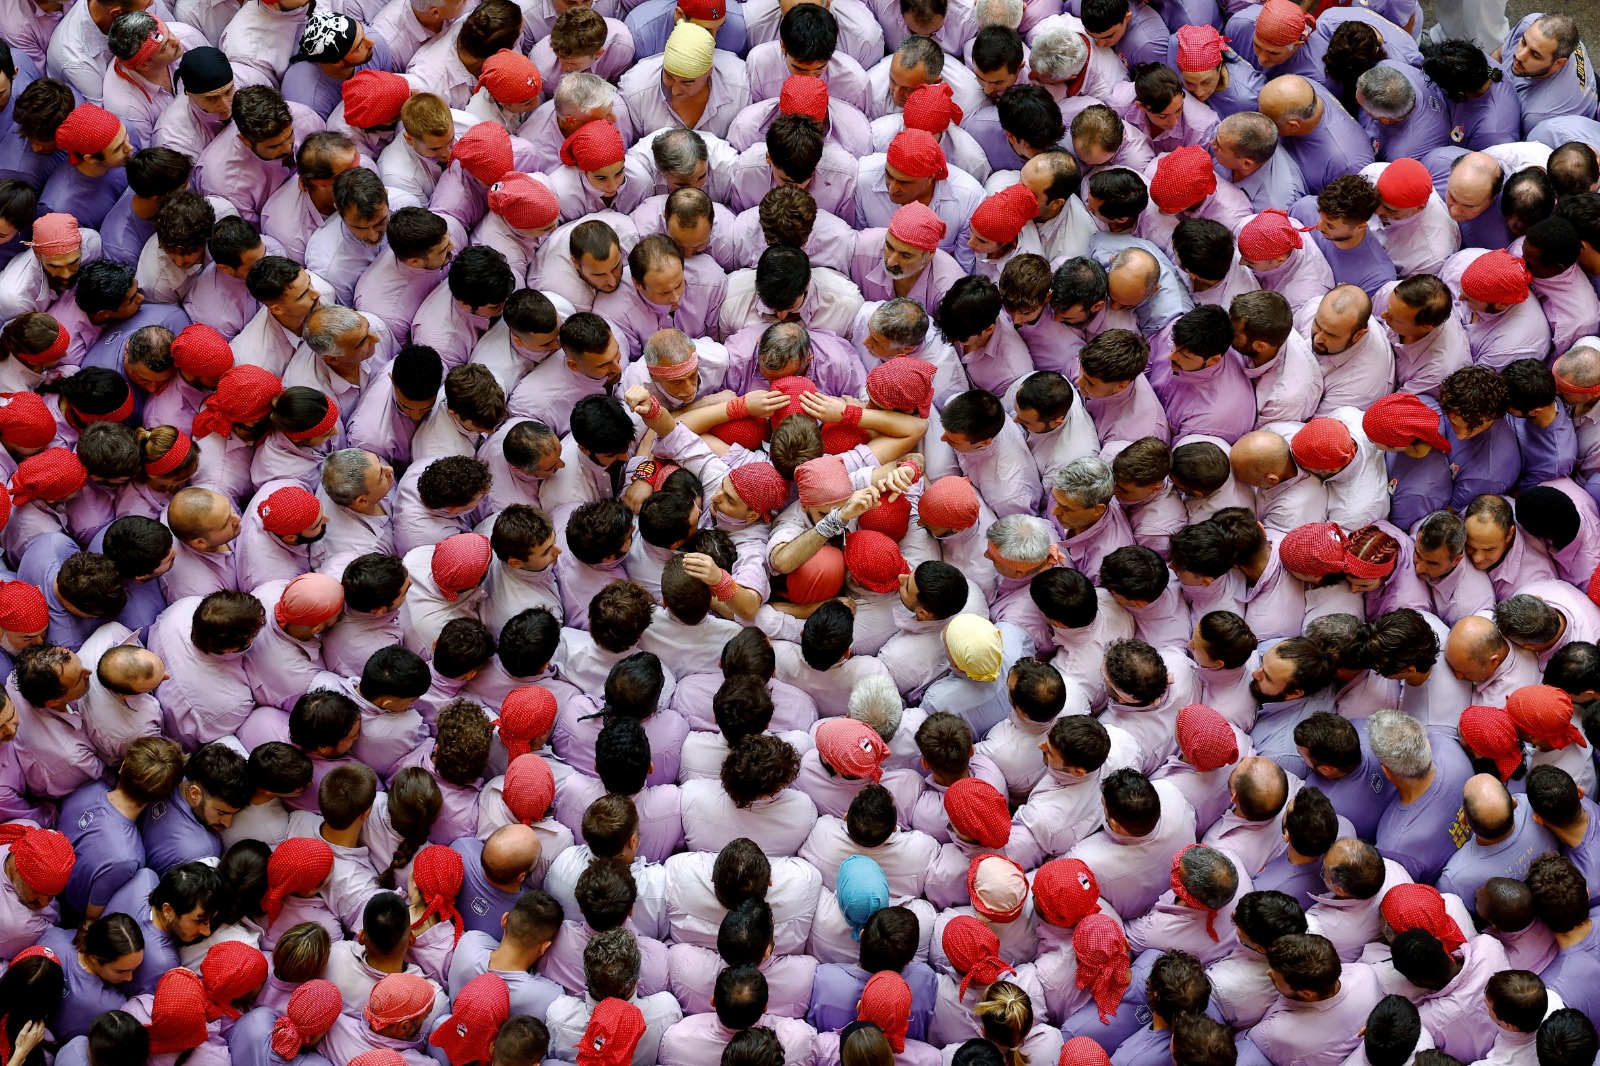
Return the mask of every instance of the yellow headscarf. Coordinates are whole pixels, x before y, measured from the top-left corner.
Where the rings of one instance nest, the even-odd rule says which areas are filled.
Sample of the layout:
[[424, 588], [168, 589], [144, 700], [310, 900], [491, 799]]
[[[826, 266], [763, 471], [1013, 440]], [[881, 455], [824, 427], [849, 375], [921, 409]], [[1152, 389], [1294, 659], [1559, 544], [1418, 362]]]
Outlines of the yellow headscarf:
[[664, 69], [673, 76], [683, 78], [698, 78], [712, 69], [715, 46], [715, 37], [711, 32], [692, 22], [685, 21], [678, 23], [671, 33], [666, 43], [664, 55]]
[[1001, 632], [994, 624], [976, 615], [963, 613], [952, 618], [946, 627], [944, 639], [952, 664], [973, 680], [990, 683], [998, 678], [1003, 661], [1003, 642]]

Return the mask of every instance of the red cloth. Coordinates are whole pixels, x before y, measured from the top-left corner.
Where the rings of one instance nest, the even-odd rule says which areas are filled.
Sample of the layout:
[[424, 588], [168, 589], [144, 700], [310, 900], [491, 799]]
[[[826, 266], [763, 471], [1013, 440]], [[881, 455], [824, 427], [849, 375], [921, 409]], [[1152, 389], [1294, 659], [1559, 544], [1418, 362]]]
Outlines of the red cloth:
[[302, 442], [313, 440], [329, 433], [337, 426], [340, 412], [337, 403], [332, 397], [324, 395], [325, 406], [324, 413], [317, 423], [304, 429], [292, 431], [284, 431], [283, 435], [291, 441]]
[[487, 88], [491, 97], [502, 104], [527, 104], [537, 100], [542, 90], [542, 79], [536, 66], [529, 57], [507, 48], [484, 60], [475, 89]]
[[909, 985], [899, 973], [886, 970], [874, 974], [865, 985], [858, 1008], [858, 1020], [875, 1024], [882, 1030], [892, 1049], [898, 1054], [904, 1052], [913, 999]]
[[1176, 65], [1179, 73], [1201, 73], [1213, 71], [1223, 62], [1223, 48], [1230, 40], [1209, 24], [1181, 26], [1176, 32]]
[[76, 164], [82, 162], [84, 158], [101, 153], [110, 146], [122, 130], [122, 122], [116, 115], [92, 103], [80, 103], [56, 129], [56, 147], [67, 152], [69, 163]]
[[1291, 450], [1295, 460], [1302, 467], [1316, 471], [1340, 471], [1357, 455], [1357, 445], [1349, 429], [1338, 419], [1325, 416], [1311, 419], [1295, 435], [1291, 443]]
[[733, 469], [728, 476], [734, 490], [745, 504], [768, 521], [788, 503], [789, 485], [769, 462], [743, 464]]
[[434, 987], [426, 978], [410, 973], [391, 973], [379, 980], [372, 990], [363, 1014], [373, 1031], [424, 1016], [432, 1009], [434, 1001]]
[[1497, 249], [1480, 256], [1468, 265], [1461, 278], [1461, 292], [1467, 298], [1489, 304], [1519, 304], [1528, 299], [1532, 277], [1523, 259], [1504, 249]]
[[941, 938], [941, 945], [952, 967], [963, 978], [958, 992], [963, 998], [973, 983], [988, 986], [1000, 980], [1003, 975], [1016, 972], [1013, 967], [999, 957], [999, 942], [997, 934], [973, 915], [957, 915], [946, 925]]
[[1030, 892], [1026, 871], [1016, 862], [1003, 854], [981, 854], [973, 857], [969, 865], [967, 887], [972, 905], [979, 915], [988, 920], [1005, 924], [1016, 920], [1025, 908]]
[[464, 932], [463, 919], [456, 907], [455, 901], [464, 883], [465, 871], [463, 858], [451, 848], [431, 843], [419, 851], [414, 859], [411, 878], [412, 884], [425, 902], [425, 911], [412, 925], [417, 928], [430, 917], [436, 915], [442, 920], [449, 920], [454, 926], [456, 943]]
[[1342, 572], [1344, 557], [1344, 537], [1336, 524], [1323, 522], [1303, 525], [1289, 532], [1279, 544], [1279, 555], [1283, 566], [1293, 573], [1318, 580], [1330, 574]]
[[801, 464], [795, 471], [795, 480], [801, 504], [805, 507], [824, 507], [841, 503], [852, 495], [850, 476], [842, 460], [834, 456], [823, 456]]
[[314, 1042], [327, 1033], [342, 1012], [342, 996], [337, 986], [329, 980], [313, 979], [298, 986], [289, 998], [284, 1015], [276, 1019], [271, 1036], [271, 1048], [284, 1061], [292, 1062], [305, 1046]]
[[306, 573], [297, 576], [288, 583], [274, 608], [274, 617], [279, 626], [298, 625], [312, 627], [324, 624], [338, 617], [344, 606], [344, 593], [342, 583], [326, 574]]
[[1075, 1036], [1064, 1043], [1058, 1062], [1058, 1066], [1111, 1066], [1111, 1060], [1100, 1044], [1087, 1036]]
[[279, 536], [293, 536], [304, 532], [316, 523], [321, 514], [321, 506], [317, 499], [303, 487], [296, 485], [282, 487], [271, 493], [257, 505], [257, 511], [265, 530]]
[[538, 685], [526, 685], [512, 690], [502, 702], [499, 718], [495, 721], [501, 740], [510, 760], [529, 754], [532, 740], [547, 737], [553, 728], [557, 714], [557, 705], [554, 695], [545, 687]]
[[911, 356], [897, 356], [883, 361], [869, 372], [866, 378], [867, 395], [873, 404], [883, 410], [910, 413], [922, 418], [929, 417], [934, 393], [933, 383], [937, 370], [930, 362]]
[[918, 503], [918, 511], [924, 521], [936, 527], [959, 531], [969, 528], [977, 522], [981, 512], [978, 496], [967, 477], [948, 475], [935, 480], [926, 487]]
[[508, 225], [520, 230], [538, 230], [550, 225], [559, 218], [559, 201], [553, 192], [541, 181], [522, 173], [508, 173], [488, 191], [488, 208], [505, 219]]
[[443, 597], [452, 603], [463, 593], [473, 590], [484, 580], [493, 556], [489, 538], [479, 533], [460, 533], [447, 537], [436, 546], [431, 565], [431, 573]]
[[68, 838], [59, 832], [21, 823], [0, 824], [0, 845], [9, 845], [18, 876], [35, 892], [52, 897], [60, 895], [65, 889], [76, 861], [74, 849]]
[[180, 371], [196, 378], [217, 378], [235, 366], [235, 356], [228, 341], [213, 327], [199, 322], [186, 327], [176, 335], [169, 348], [174, 362]]
[[18, 449], [31, 450], [47, 447], [56, 435], [56, 424], [52, 412], [41, 396], [32, 392], [0, 393], [0, 438]]
[[824, 545], [816, 554], [789, 574], [786, 585], [789, 601], [798, 604], [820, 603], [837, 595], [842, 587], [845, 574], [844, 554], [832, 545]]
[[347, 1066], [407, 1066], [407, 1062], [399, 1052], [389, 1048], [378, 1048], [363, 1053], [351, 1059]]
[[1036, 197], [1028, 187], [1019, 182], [985, 198], [971, 218], [971, 228], [982, 237], [1001, 245], [1009, 245], [1015, 241], [1025, 225], [1038, 216], [1038, 205]]
[[331, 846], [319, 838], [291, 837], [273, 849], [269, 861], [267, 875], [267, 890], [262, 902], [266, 920], [264, 928], [269, 928], [280, 916], [284, 898], [292, 894], [310, 894], [317, 891], [332, 873], [334, 856]]
[[796, 114], [805, 115], [825, 123], [828, 115], [829, 94], [826, 82], [819, 78], [802, 75], [791, 75], [785, 79], [780, 92], [778, 109], [781, 115]]
[[768, 420], [745, 416], [712, 427], [711, 434], [728, 444], [737, 444], [752, 452], [759, 451], [770, 436], [771, 426]]
[[770, 383], [770, 390], [784, 394], [789, 400], [788, 407], [773, 415], [769, 421], [774, 428], [790, 416], [805, 414], [801, 401], [803, 395], [820, 391], [812, 380], [799, 375], [791, 375]]
[[887, 150], [887, 165], [911, 178], [943, 180], [948, 176], [946, 157], [936, 138], [925, 130], [906, 128], [894, 137]]
[[505, 126], [497, 122], [484, 121], [473, 126], [455, 142], [451, 150], [451, 160], [460, 163], [469, 174], [485, 186], [494, 185], [514, 169], [514, 162], [510, 135]]
[[1178, 901], [1191, 908], [1204, 911], [1206, 915], [1206, 933], [1215, 942], [1219, 942], [1219, 936], [1215, 927], [1217, 909], [1210, 907], [1197, 898], [1193, 894], [1182, 881], [1182, 856], [1192, 849], [1203, 845], [1191, 844], [1183, 848], [1174, 856], [1169, 874], [1169, 885]]
[[847, 778], [881, 780], [883, 763], [890, 753], [887, 745], [876, 731], [864, 723], [847, 717], [830, 717], [819, 724], [814, 735], [819, 757], [838, 774]]
[[948, 228], [942, 219], [927, 206], [917, 200], [897, 208], [891, 217], [888, 228], [889, 234], [904, 243], [925, 252], [935, 252], [947, 233]]
[[904, 129], [923, 131], [940, 138], [952, 123], [958, 125], [964, 120], [964, 111], [953, 99], [954, 92], [950, 84], [942, 81], [926, 83], [912, 90], [908, 96], [902, 111], [902, 124]]
[[1236, 733], [1219, 712], [1203, 704], [1190, 704], [1180, 710], [1176, 723], [1176, 740], [1185, 760], [1199, 772], [1211, 772], [1235, 762], [1239, 756]]
[[206, 1040], [209, 1004], [200, 975], [189, 969], [174, 967], [159, 979], [150, 1009], [151, 1021], [146, 1027], [149, 1036], [151, 1053], [157, 1055], [172, 1054], [193, 1050]]
[[622, 162], [625, 157], [625, 145], [617, 127], [608, 122], [596, 120], [586, 123], [565, 140], [560, 149], [560, 161], [587, 173], [598, 171]]
[[342, 84], [341, 95], [345, 110], [345, 120], [353, 127], [364, 130], [391, 125], [398, 122], [401, 110], [412, 94], [410, 85], [402, 75], [368, 69], [359, 71]]
[[1306, 13], [1292, 0], [1264, 0], [1256, 24], [1255, 36], [1268, 45], [1274, 47], [1285, 47], [1305, 40], [1315, 28], [1316, 20]]
[[221, 375], [216, 392], [207, 398], [192, 424], [192, 435], [197, 441], [214, 433], [227, 437], [231, 436], [235, 424], [253, 425], [265, 419], [270, 412], [272, 403], [283, 390], [281, 379], [263, 368], [249, 363], [235, 366]]
[[233, 1004], [238, 1000], [254, 994], [264, 985], [268, 975], [267, 959], [258, 948], [244, 941], [230, 940], [216, 944], [209, 949], [200, 964], [203, 985], [208, 999], [207, 1018], [214, 1021], [220, 1018], [237, 1019], [242, 1014]]
[[[1366, 580], [1387, 578], [1394, 572], [1398, 559], [1398, 544], [1376, 525], [1368, 525], [1352, 533], [1347, 537], [1342, 566], [1343, 572], [1350, 577]], [[1392, 552], [1381, 552], [1388, 555], [1388, 559], [1372, 560], [1361, 558], [1351, 546], [1361, 543], [1372, 537], [1385, 538], [1397, 549]]]
[[50, 257], [64, 254], [80, 249], [82, 243], [80, 227], [75, 217], [67, 213], [53, 212], [41, 216], [33, 222], [33, 240], [25, 243], [41, 257]]
[[432, 1033], [428, 1043], [443, 1050], [452, 1066], [461, 1066], [473, 1062], [491, 1062], [494, 1040], [500, 1028], [511, 1015], [509, 990], [503, 977], [493, 972], [485, 972], [473, 978], [455, 994], [452, 1011]]
[[1073, 950], [1078, 959], [1077, 988], [1090, 990], [1102, 1025], [1116, 1014], [1129, 984], [1129, 947], [1123, 932], [1115, 920], [1104, 914], [1096, 913], [1087, 916], [1076, 926], [1073, 937]]
[[1452, 445], [1440, 430], [1440, 414], [1412, 393], [1399, 392], [1381, 398], [1373, 402], [1364, 414], [1362, 422], [1363, 430], [1373, 443], [1385, 448], [1403, 449], [1418, 440], [1447, 454], [1452, 450]]
[[724, 0], [679, 0], [677, 5], [691, 21], [720, 21], [726, 17], [727, 11]]
[[976, 777], [967, 777], [954, 782], [946, 791], [944, 797], [944, 809], [952, 827], [960, 836], [976, 842], [983, 847], [993, 849], [1004, 848], [1009, 842], [1012, 825], [1006, 798], [992, 785]]
[[1035, 873], [1033, 884], [1035, 911], [1047, 924], [1060, 928], [1073, 928], [1090, 914], [1099, 913], [1100, 890], [1092, 869], [1080, 859], [1062, 857], [1045, 862]]
[[1447, 914], [1443, 897], [1437, 889], [1429, 885], [1410, 883], [1391, 888], [1385, 895], [1380, 905], [1381, 915], [1396, 934], [1414, 929], [1424, 929], [1441, 941], [1447, 952], [1454, 953], [1466, 942], [1459, 925]]
[[642, 1010], [630, 1002], [615, 998], [606, 998], [596, 1005], [576, 1051], [577, 1066], [630, 1066], [635, 1048], [647, 1029]]
[[81, 490], [87, 479], [86, 469], [75, 453], [64, 448], [54, 446], [21, 461], [11, 479], [10, 496], [13, 505], [20, 506], [35, 500], [56, 501], [69, 497]]
[[1570, 695], [1563, 690], [1550, 685], [1532, 685], [1517, 689], [1506, 700], [1506, 709], [1522, 735], [1533, 742], [1547, 745], [1553, 749], [1564, 749], [1574, 742], [1583, 748], [1588, 746], [1584, 734], [1572, 723], [1573, 707]]
[[844, 552], [846, 568], [859, 584], [872, 592], [889, 593], [899, 590], [899, 576], [912, 572], [895, 541], [882, 532], [858, 529], [845, 537]]
[[47, 629], [50, 620], [48, 602], [42, 591], [36, 586], [26, 581], [0, 581], [0, 629], [11, 633], [30, 634], [40, 633]]
[[1408, 210], [1420, 207], [1427, 203], [1434, 190], [1431, 174], [1423, 164], [1412, 158], [1402, 158], [1388, 163], [1376, 180], [1376, 189], [1384, 203], [1395, 209]]
[[1511, 775], [1523, 762], [1523, 751], [1516, 724], [1504, 708], [1474, 704], [1462, 710], [1459, 721], [1459, 731], [1462, 742], [1479, 757], [1492, 760], [1502, 783], [1509, 781]]
[[1300, 230], [1284, 211], [1274, 208], [1259, 213], [1243, 226], [1239, 232], [1237, 240], [1240, 255], [1244, 259], [1259, 262], [1272, 260], [1303, 247], [1304, 242]]
[[555, 798], [556, 786], [551, 768], [541, 756], [531, 753], [512, 760], [503, 779], [503, 798], [512, 815], [523, 824], [530, 825], [545, 818]]
[[910, 500], [903, 494], [892, 501], [880, 502], [857, 519], [857, 531], [869, 531], [884, 535], [897, 544], [902, 541], [909, 531], [912, 508]]
[[1150, 197], [1162, 213], [1171, 214], [1196, 207], [1217, 189], [1217, 179], [1212, 158], [1205, 148], [1195, 145], [1188, 145], [1162, 156], [1158, 161], [1149, 186]]
[[[168, 475], [179, 469], [188, 459], [194, 447], [192, 437], [178, 430], [175, 440], [166, 453], [159, 458], [144, 463], [143, 468], [146, 474], [153, 477], [160, 477]], [[127, 405], [131, 407], [131, 394]]]

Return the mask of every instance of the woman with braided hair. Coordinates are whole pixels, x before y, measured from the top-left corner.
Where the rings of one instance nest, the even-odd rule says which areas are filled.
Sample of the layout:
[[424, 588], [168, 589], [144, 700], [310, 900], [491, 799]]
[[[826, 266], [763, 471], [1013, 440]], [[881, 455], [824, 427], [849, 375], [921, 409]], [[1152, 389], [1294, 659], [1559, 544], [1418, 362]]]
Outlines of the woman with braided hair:
[[387, 889], [406, 891], [410, 884], [412, 860], [428, 843], [429, 836], [442, 808], [443, 798], [437, 779], [423, 767], [407, 767], [398, 771], [390, 781], [388, 788], [375, 805], [364, 832], [374, 864], [380, 864], [387, 853], [389, 860], [379, 872], [378, 884]]

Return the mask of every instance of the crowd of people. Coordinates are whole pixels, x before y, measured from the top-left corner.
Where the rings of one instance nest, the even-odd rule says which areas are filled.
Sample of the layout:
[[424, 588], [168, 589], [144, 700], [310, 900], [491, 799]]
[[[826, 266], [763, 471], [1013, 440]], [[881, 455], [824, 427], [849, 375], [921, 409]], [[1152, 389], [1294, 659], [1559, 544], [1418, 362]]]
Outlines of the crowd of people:
[[1595, 1066], [1600, 1041], [1600, 383], [1600, 102], [1577, 20], [1560, 9], [1509, 21], [1502, 1], [1383, 0], [0, 0], [0, 924], [0, 1066]]

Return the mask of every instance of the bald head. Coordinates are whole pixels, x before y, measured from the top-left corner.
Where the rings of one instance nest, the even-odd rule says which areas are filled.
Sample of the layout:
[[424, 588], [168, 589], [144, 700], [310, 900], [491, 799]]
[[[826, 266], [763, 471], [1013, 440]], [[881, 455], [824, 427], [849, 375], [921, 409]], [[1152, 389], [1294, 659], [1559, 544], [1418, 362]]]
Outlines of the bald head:
[[1509, 646], [1493, 620], [1474, 615], [1463, 618], [1451, 629], [1445, 644], [1445, 656], [1447, 664], [1459, 679], [1475, 684], [1487, 681], [1509, 652]]
[[1459, 222], [1476, 218], [1492, 206], [1499, 195], [1504, 183], [1504, 173], [1499, 163], [1492, 157], [1482, 152], [1471, 152], [1457, 158], [1452, 164], [1446, 187], [1446, 205], [1451, 217]]
[[1298, 75], [1286, 75], [1271, 80], [1263, 87], [1258, 100], [1258, 110], [1272, 121], [1281, 136], [1299, 136], [1308, 132], [1317, 125], [1319, 100], [1311, 81]]
[[1240, 482], [1256, 488], [1270, 488], [1293, 476], [1296, 471], [1288, 441], [1278, 433], [1268, 430], [1256, 430], [1243, 435], [1233, 446], [1230, 453], [1230, 461], [1234, 477]]
[[530, 873], [533, 867], [540, 859], [542, 852], [538, 835], [531, 827], [520, 824], [511, 824], [494, 831], [484, 842], [480, 859], [486, 877], [498, 886], [518, 886]]
[[166, 677], [164, 664], [157, 654], [135, 645], [118, 645], [103, 653], [97, 665], [96, 674], [101, 684], [114, 693], [125, 696], [142, 695], [153, 691]]
[[1159, 288], [1160, 266], [1156, 258], [1147, 251], [1139, 248], [1128, 248], [1117, 254], [1113, 259], [1107, 274], [1109, 296], [1113, 305], [1122, 310], [1131, 310], [1141, 305]]
[[[1580, 344], [1556, 359], [1552, 369], [1557, 379], [1558, 390], [1563, 391], [1562, 384], [1581, 389], [1586, 389], [1600, 384], [1600, 350]], [[1569, 392], [1568, 401], [1575, 404], [1592, 403], [1592, 398]]]
[[1469, 779], [1463, 789], [1463, 805], [1468, 822], [1476, 835], [1485, 843], [1494, 843], [1508, 835], [1514, 827], [1513, 816], [1515, 805], [1511, 795], [1498, 778], [1490, 774], [1477, 774]]
[[1319, 356], [1341, 355], [1367, 335], [1372, 307], [1371, 299], [1364, 290], [1355, 285], [1345, 284], [1334, 287], [1321, 299], [1312, 321], [1310, 338], [1313, 350]]
[[1230, 777], [1230, 789], [1238, 814], [1250, 821], [1264, 821], [1281, 813], [1288, 799], [1287, 774], [1275, 761], [1263, 756], [1251, 756], [1241, 761]]
[[174, 495], [169, 503], [167, 514], [167, 524], [176, 538], [196, 550], [206, 552], [218, 550], [237, 537], [239, 529], [232, 503], [226, 496], [209, 489], [192, 487], [183, 489]]

